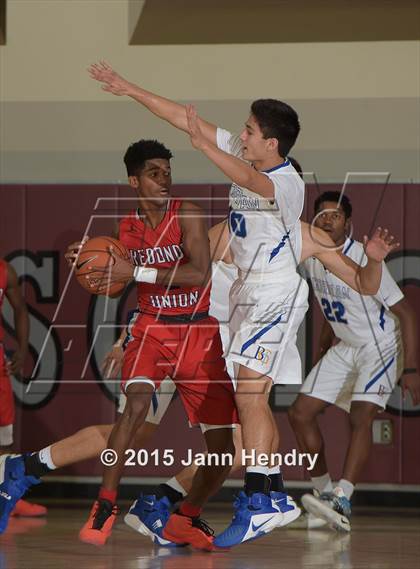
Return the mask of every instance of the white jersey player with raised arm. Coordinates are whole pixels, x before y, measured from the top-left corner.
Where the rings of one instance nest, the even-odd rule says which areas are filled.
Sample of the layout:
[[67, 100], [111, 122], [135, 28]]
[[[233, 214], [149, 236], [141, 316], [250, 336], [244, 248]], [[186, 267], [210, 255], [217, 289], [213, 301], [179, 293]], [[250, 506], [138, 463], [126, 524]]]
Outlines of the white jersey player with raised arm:
[[[230, 246], [233, 260], [239, 271], [238, 277], [230, 292], [230, 323], [231, 341], [229, 357], [236, 364], [241, 364], [256, 371], [278, 383], [301, 383], [301, 367], [299, 355], [295, 344], [297, 331], [307, 309], [307, 284], [296, 271], [301, 253], [301, 231], [299, 219], [304, 205], [304, 183], [287, 158], [282, 164], [263, 173], [274, 183], [274, 199], [271, 200], [233, 183], [230, 190], [229, 201], [230, 209], [229, 216]], [[219, 128], [217, 132], [217, 146], [222, 150], [242, 159], [242, 143], [239, 137]], [[285, 358], [294, 363], [283, 370], [281, 365]]]
[[[359, 294], [327, 270], [318, 259], [310, 258], [303, 263], [324, 316], [330, 324], [339, 343], [331, 347], [310, 373], [304, 383], [301, 392], [336, 405], [349, 412], [351, 401], [370, 401], [384, 408], [399, 378], [403, 368], [401, 339], [398, 318], [388, 309], [401, 300], [404, 296], [383, 262], [381, 286], [376, 296], [365, 296]], [[342, 252], [362, 267], [367, 263], [362, 244], [352, 239], [346, 239]]]

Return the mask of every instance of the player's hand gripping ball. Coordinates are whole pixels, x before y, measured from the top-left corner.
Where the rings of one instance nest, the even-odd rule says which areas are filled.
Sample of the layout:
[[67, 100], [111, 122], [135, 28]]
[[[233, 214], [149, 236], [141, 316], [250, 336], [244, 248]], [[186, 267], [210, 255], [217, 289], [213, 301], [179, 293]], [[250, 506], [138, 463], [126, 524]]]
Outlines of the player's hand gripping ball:
[[123, 291], [127, 283], [127, 279], [118, 279], [113, 272], [113, 268], [117, 262], [117, 258], [123, 259], [127, 262], [130, 262], [130, 256], [128, 251], [124, 244], [118, 240], [107, 236], [102, 236], [89, 239], [81, 248], [75, 263], [75, 274], [80, 285], [92, 294], [112, 296], [119, 294]]

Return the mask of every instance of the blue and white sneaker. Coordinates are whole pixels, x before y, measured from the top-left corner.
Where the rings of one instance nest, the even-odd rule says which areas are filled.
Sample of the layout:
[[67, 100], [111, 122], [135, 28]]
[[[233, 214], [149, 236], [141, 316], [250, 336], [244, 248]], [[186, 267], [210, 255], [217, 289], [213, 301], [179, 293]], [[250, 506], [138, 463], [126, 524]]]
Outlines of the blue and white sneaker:
[[158, 500], [155, 495], [141, 495], [133, 504], [124, 518], [125, 523], [133, 529], [143, 535], [150, 537], [151, 540], [158, 545], [168, 547], [177, 547], [180, 545], [168, 540], [163, 537], [163, 530], [171, 513], [171, 504], [166, 496]]
[[26, 492], [30, 487], [41, 482], [38, 478], [31, 476], [26, 476], [25, 471], [24, 459], [23, 455], [16, 455], [6, 454], [0, 456], [0, 535], [6, 530], [10, 514], [18, 501]]
[[273, 507], [270, 496], [262, 493], [255, 493], [248, 497], [242, 490], [235, 500], [234, 504], [235, 512], [231, 523], [222, 533], [215, 537], [213, 543], [216, 547], [223, 548], [228, 548], [239, 544], [262, 536], [271, 531], [277, 526], [279, 510], [277, 507]]
[[351, 504], [340, 487], [336, 487], [332, 492], [320, 494], [319, 497], [311, 494], [305, 494], [302, 498], [302, 503], [307, 511], [317, 517], [325, 520], [331, 528], [340, 531], [349, 532], [351, 529], [349, 518], [351, 515]]
[[272, 502], [272, 507], [277, 508], [280, 514], [278, 517], [278, 522], [276, 527], [283, 527], [288, 525], [295, 521], [301, 514], [301, 509], [297, 505], [293, 499], [293, 498], [282, 492], [277, 492], [271, 491], [270, 495]]

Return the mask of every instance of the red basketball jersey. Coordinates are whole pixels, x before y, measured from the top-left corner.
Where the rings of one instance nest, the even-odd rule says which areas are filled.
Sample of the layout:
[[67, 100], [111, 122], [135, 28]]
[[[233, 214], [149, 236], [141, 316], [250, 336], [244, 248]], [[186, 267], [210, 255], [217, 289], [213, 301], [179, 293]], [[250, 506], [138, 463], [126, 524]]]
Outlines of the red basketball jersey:
[[[7, 273], [7, 262], [0, 258], [0, 313], [1, 315], [2, 306], [4, 299], [7, 287], [8, 274]], [[4, 331], [2, 325], [2, 321], [0, 317], [0, 343], [3, 339], [4, 335]]]
[[[188, 262], [188, 258], [184, 254], [182, 244], [183, 238], [180, 224], [178, 211], [182, 203], [180, 200], [170, 200], [164, 217], [160, 224], [154, 229], [144, 223], [137, 210], [120, 221], [119, 238], [129, 250], [133, 263], [138, 266], [146, 266], [158, 269], [167, 269]], [[137, 289], [138, 307], [142, 313], [169, 315], [190, 314], [194, 312], [205, 312], [209, 310], [210, 296], [210, 286], [206, 288], [198, 286], [173, 286], [145, 283], [139, 283]]]

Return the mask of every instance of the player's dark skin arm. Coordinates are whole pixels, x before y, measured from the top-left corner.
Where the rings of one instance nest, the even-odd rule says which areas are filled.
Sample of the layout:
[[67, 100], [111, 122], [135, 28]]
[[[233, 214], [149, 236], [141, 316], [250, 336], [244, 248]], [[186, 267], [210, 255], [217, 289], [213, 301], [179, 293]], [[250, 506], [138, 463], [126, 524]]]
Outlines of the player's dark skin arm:
[[23, 297], [21, 293], [17, 275], [14, 269], [8, 263], [7, 270], [7, 286], [5, 294], [11, 305], [13, 310], [14, 322], [14, 326], [16, 337], [18, 344], [18, 348], [14, 353], [8, 365], [9, 371], [13, 374], [21, 373], [28, 350], [29, 326], [29, 321], [27, 308]]
[[[183, 265], [179, 264], [175, 267], [169, 270], [162, 269], [158, 270], [156, 283], [161, 284], [168, 284], [176, 286], [207, 285], [211, 276], [211, 259], [218, 261], [224, 248], [226, 258], [228, 254], [228, 248], [221, 223], [207, 231], [204, 211], [198, 206], [190, 202], [184, 202], [180, 209], [180, 222], [183, 233], [183, 249], [189, 261]], [[114, 253], [115, 263], [111, 276], [107, 281], [121, 281], [130, 282], [133, 278], [134, 266]], [[72, 268], [81, 246], [82, 242], [77, 242], [70, 244], [65, 255], [68, 265]], [[123, 291], [111, 297], [122, 296]], [[108, 285], [104, 285], [105, 293]], [[213, 245], [210, 246], [210, 239]], [[212, 259], [209, 253], [212, 252]], [[83, 242], [87, 240], [87, 235]], [[223, 259], [227, 262], [230, 260]]]
[[204, 211], [198, 206], [190, 202], [184, 202], [180, 208], [180, 224], [182, 229], [183, 239], [183, 250], [189, 261], [183, 265], [179, 264], [170, 270], [158, 269], [156, 282], [162, 284], [190, 286], [198, 285], [202, 286], [206, 286], [211, 277], [211, 268], [210, 247], [207, 224], [206, 224]]
[[[198, 206], [190, 202], [184, 202], [180, 208], [179, 215], [183, 236], [183, 249], [188, 260], [185, 264], [178, 264], [170, 269], [157, 269], [156, 284], [166, 284], [170, 286], [206, 286], [211, 278], [211, 269], [210, 246], [204, 211]], [[131, 282], [134, 278], [134, 265], [118, 255], [110, 248], [115, 261], [103, 287], [96, 287], [97, 292], [106, 292], [108, 285], [117, 282]], [[93, 272], [86, 278], [100, 278], [108, 269], [92, 267]]]
[[397, 316], [399, 320], [403, 344], [404, 356], [404, 369], [408, 371], [402, 374], [400, 382], [404, 397], [408, 390], [411, 395], [414, 406], [420, 404], [420, 376], [418, 372], [418, 352], [419, 342], [418, 329], [415, 315], [407, 299], [404, 298], [389, 308], [391, 312]]

